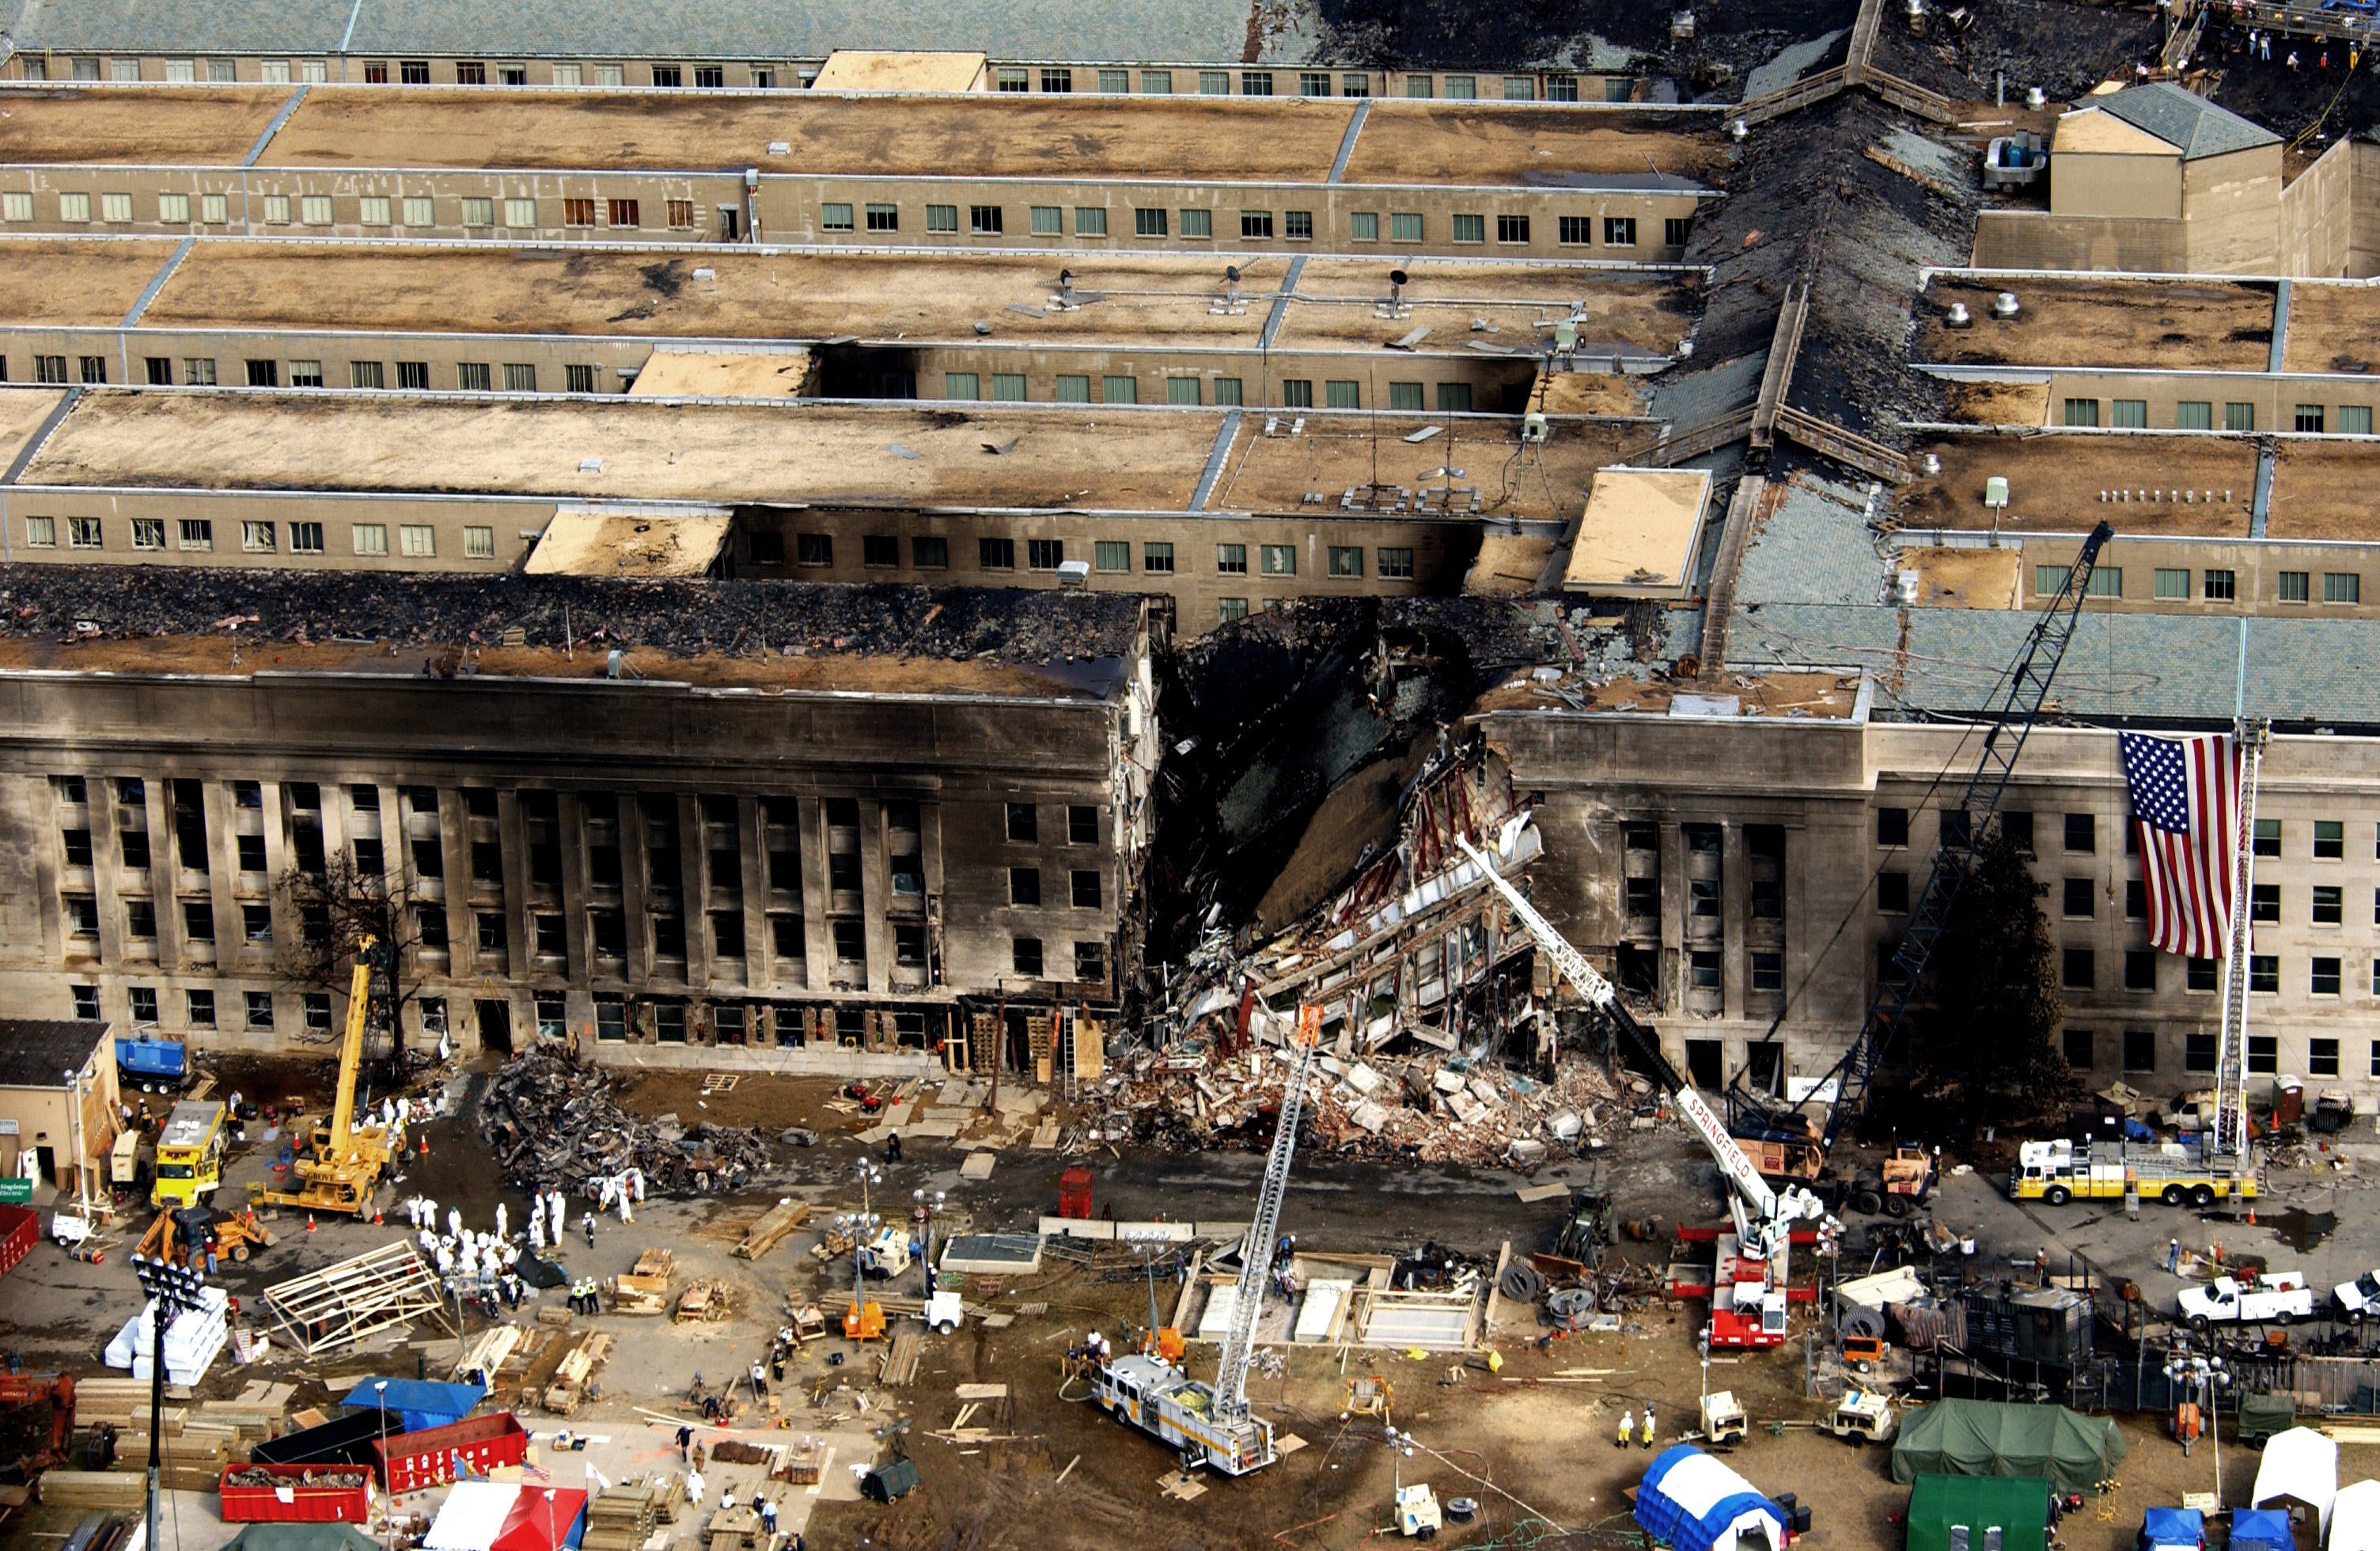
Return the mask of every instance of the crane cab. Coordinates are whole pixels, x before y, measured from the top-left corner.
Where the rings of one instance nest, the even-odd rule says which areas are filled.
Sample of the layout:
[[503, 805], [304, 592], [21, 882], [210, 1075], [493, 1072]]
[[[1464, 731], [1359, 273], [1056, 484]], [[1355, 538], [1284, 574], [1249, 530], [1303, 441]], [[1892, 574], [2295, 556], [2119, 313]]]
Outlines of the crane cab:
[[1272, 1424], [1247, 1415], [1235, 1418], [1218, 1417], [1211, 1386], [1190, 1379], [1184, 1370], [1152, 1356], [1133, 1353], [1101, 1363], [1091, 1372], [1094, 1404], [1177, 1449], [1187, 1466], [1204, 1465], [1233, 1477], [1272, 1463], [1275, 1457]]

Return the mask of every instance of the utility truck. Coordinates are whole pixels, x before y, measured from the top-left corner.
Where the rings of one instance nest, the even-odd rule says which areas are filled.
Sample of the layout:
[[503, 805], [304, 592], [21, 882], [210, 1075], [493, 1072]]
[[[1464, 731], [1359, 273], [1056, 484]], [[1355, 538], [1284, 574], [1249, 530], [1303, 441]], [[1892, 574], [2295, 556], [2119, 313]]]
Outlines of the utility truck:
[[2208, 1286], [2185, 1288], [2179, 1296], [2180, 1313], [2195, 1329], [2216, 1324], [2290, 1323], [2313, 1316], [2315, 1297], [2302, 1272], [2265, 1273], [2245, 1279], [2221, 1276]]

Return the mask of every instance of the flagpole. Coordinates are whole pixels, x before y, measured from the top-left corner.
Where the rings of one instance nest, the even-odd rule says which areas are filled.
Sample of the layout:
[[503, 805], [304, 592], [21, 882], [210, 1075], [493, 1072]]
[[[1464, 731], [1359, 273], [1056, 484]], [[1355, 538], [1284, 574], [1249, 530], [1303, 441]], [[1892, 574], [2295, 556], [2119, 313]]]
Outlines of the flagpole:
[[2237, 660], [2235, 677], [2235, 735], [2245, 735], [2244, 692], [2249, 618], [2243, 614], [2239, 620]]

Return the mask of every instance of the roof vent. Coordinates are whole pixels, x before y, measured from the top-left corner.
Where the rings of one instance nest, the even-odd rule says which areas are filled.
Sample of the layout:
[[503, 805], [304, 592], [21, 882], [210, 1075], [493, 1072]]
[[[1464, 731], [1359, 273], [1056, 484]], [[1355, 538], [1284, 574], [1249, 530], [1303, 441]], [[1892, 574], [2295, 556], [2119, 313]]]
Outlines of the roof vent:
[[2030, 110], [2038, 111], [2046, 106], [2046, 93], [2040, 87], [2027, 88], [2024, 100], [2026, 107]]
[[1995, 318], [2003, 321], [2013, 321], [2019, 316], [2021, 307], [2015, 293], [2004, 291], [1998, 294], [1993, 304], [1992, 311]]
[[1748, 138], [1749, 130], [1748, 122], [1740, 118], [1732, 122], [1729, 132], [1734, 140], [1740, 143]]
[[1940, 460], [1937, 454], [1926, 453], [1922, 461], [1923, 471], [1927, 478], [1938, 478], [1941, 471]]
[[1964, 302], [1954, 301], [1950, 304], [1946, 320], [1946, 326], [1954, 329], [1965, 329], [1972, 326], [1972, 314]]
[[1912, 605], [1918, 601], [1921, 581], [1921, 573], [1913, 569], [1902, 569], [1897, 572], [1894, 588], [1895, 601], [1901, 606]]

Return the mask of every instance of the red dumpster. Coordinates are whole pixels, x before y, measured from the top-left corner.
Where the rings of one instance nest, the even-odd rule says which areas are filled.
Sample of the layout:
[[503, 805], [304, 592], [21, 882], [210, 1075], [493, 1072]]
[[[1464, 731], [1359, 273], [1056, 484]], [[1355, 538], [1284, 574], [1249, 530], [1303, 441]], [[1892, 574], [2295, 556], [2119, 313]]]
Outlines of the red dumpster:
[[26, 1258], [40, 1239], [39, 1214], [32, 1208], [10, 1205], [0, 1205], [0, 1276], [4, 1276]]
[[1093, 1216], [1093, 1175], [1087, 1168], [1077, 1167], [1066, 1169], [1061, 1175], [1058, 1215], [1062, 1218], [1087, 1219]]
[[504, 1412], [468, 1418], [440, 1427], [393, 1435], [372, 1444], [382, 1486], [393, 1496], [454, 1481], [468, 1475], [482, 1475], [494, 1467], [523, 1462], [529, 1438], [512, 1412]]
[[251, 1464], [228, 1466], [219, 1482], [222, 1517], [225, 1522], [365, 1522], [370, 1511], [371, 1474], [360, 1466]]

